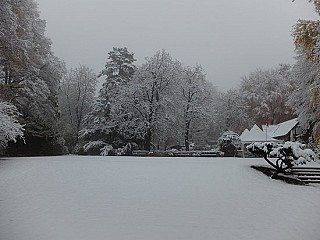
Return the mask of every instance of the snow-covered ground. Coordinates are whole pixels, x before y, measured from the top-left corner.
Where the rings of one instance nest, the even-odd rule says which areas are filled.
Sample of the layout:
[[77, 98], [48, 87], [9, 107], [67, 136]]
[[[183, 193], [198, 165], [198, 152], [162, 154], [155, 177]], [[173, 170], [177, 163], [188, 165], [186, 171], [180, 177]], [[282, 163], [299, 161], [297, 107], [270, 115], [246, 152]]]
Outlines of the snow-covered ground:
[[289, 185], [280, 181], [271, 179], [248, 167], [254, 164], [264, 164], [263, 159], [221, 158], [144, 158], [122, 157], [89, 157], [64, 156], [60, 157], [14, 158], [7, 161], [0, 161], [0, 240], [7, 240], [190, 240], [303, 240], [320, 240], [320, 186], [301, 186]]

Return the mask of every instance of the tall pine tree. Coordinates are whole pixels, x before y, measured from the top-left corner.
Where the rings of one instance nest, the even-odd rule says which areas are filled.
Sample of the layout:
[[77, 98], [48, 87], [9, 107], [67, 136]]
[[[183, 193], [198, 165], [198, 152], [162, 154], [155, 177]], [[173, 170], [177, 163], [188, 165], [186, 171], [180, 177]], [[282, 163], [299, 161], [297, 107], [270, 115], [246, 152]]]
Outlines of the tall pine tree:
[[122, 123], [128, 118], [128, 114], [126, 110], [126, 106], [122, 104], [122, 101], [118, 101], [119, 97], [122, 93], [123, 89], [131, 80], [136, 69], [134, 55], [134, 53], [128, 51], [127, 47], [119, 48], [114, 47], [113, 50], [108, 53], [108, 60], [106, 63], [104, 68], [99, 75], [99, 77], [105, 77], [105, 79], [101, 89], [100, 89], [98, 97], [92, 109], [92, 111], [87, 114], [84, 119], [84, 127], [80, 132], [82, 144], [87, 144], [91, 142], [97, 142], [110, 145], [114, 148], [121, 148], [127, 143], [135, 140], [133, 136], [129, 136], [128, 132], [124, 129]]

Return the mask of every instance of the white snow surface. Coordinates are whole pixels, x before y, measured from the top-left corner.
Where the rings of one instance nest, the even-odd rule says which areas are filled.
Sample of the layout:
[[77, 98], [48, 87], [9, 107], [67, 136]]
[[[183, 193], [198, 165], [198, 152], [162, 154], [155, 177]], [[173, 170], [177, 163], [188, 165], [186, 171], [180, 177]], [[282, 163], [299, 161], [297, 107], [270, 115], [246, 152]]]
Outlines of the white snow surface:
[[222, 158], [158, 158], [61, 156], [61, 157], [15, 158], [0, 162], [0, 240], [7, 240], [178, 240], [299, 240], [303, 239], [320, 240], [320, 186], [298, 186], [271, 179], [261, 173], [250, 168], [249, 165], [264, 165], [263, 159]]

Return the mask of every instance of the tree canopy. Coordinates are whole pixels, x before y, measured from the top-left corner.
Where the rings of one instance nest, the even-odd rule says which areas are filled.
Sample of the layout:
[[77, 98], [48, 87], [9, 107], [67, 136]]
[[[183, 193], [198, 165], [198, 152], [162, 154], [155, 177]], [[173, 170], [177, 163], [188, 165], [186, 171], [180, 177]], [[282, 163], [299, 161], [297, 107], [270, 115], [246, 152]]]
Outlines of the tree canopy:
[[14, 105], [20, 114], [19, 122], [23, 124], [25, 130], [24, 141], [19, 141], [13, 145], [9, 144], [9, 149], [12, 153], [39, 154], [46, 152], [46, 154], [55, 154], [64, 152], [63, 141], [60, 135], [57, 127], [58, 113], [58, 102], [57, 95], [59, 86], [59, 82], [65, 69], [64, 64], [55, 56], [51, 50], [51, 40], [45, 36], [46, 22], [40, 18], [35, 0], [16, 1], [4, 0], [0, 6], [0, 17], [1, 18], [0, 29], [0, 98]]

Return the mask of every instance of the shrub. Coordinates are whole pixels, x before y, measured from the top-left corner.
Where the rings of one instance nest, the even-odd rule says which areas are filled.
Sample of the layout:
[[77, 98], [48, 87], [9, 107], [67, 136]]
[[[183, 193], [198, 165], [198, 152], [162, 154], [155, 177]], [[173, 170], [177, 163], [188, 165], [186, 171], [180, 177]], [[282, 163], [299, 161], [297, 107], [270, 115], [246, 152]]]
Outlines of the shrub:
[[[253, 153], [261, 156], [273, 167], [277, 170], [276, 173], [285, 173], [287, 169], [289, 169], [295, 166], [306, 164], [307, 162], [316, 161], [317, 159], [316, 154], [310, 149], [305, 148], [305, 145], [298, 142], [286, 142], [283, 144], [268, 142], [263, 143], [253, 143], [247, 146], [248, 150]], [[274, 162], [270, 161], [267, 157], [276, 158], [278, 159]]]

